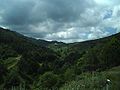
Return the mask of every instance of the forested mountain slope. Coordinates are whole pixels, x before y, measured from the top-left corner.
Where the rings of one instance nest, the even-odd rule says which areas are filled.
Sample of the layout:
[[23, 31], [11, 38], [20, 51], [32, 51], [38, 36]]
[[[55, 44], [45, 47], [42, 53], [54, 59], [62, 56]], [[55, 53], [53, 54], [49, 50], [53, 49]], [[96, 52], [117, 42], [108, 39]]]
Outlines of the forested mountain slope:
[[[66, 83], [76, 80], [77, 77], [82, 75], [84, 73], [99, 72], [103, 72], [103, 71], [120, 65], [120, 33], [107, 37], [95, 40], [91, 40], [89, 41], [66, 44], [61, 42], [53, 41], [49, 42], [44, 40], [38, 40], [28, 37], [22, 35], [16, 32], [6, 29], [0, 28], [0, 89], [2, 88], [9, 89], [14, 86], [16, 87], [21, 85], [25, 88], [29, 90], [36, 90], [44, 88], [50, 89], [51, 88], [61, 88]], [[85, 79], [80, 78], [83, 80]]]

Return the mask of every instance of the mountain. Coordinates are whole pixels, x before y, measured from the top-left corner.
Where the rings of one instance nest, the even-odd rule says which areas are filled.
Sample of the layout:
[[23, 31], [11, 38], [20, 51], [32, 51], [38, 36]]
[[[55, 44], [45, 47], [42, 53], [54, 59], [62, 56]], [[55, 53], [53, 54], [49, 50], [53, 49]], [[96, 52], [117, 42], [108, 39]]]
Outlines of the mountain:
[[115, 38], [119, 40], [120, 40], [120, 33], [119, 33], [106, 37], [102, 38], [93, 40], [90, 40], [82, 42], [71, 43], [70, 42], [69, 47], [75, 50], [85, 50], [89, 48], [91, 48], [98, 45], [101, 45], [108, 42], [109, 41], [113, 38]]
[[[13, 31], [6, 29], [0, 28], [0, 32], [1, 36], [0, 35], [1, 39], [1, 42], [5, 42], [6, 41], [7, 43], [7, 40], [9, 41], [13, 39], [13, 40], [18, 41], [16, 39], [19, 38], [17, 39], [22, 39], [22, 41], [26, 41], [25, 40], [30, 43], [32, 42], [33, 43], [37, 45], [44, 46], [46, 47], [53, 44], [54, 45], [63, 45], [66, 43], [54, 41], [47, 41], [39, 39], [35, 39], [30, 37], [26, 37], [14, 31]], [[7, 37], [8, 38], [5, 37], [6, 35]], [[16, 37], [17, 37], [18, 38], [16, 38]], [[8, 40], [8, 39], [9, 39], [10, 40]]]
[[[0, 89], [4, 88], [8, 90], [9, 89], [11, 90], [12, 87], [18, 87], [23, 88], [27, 90], [34, 90], [45, 89], [58, 88], [71, 87], [69, 86], [65, 86], [66, 84], [65, 83], [71, 84], [72, 82], [79, 83], [74, 80], [77, 80], [79, 76], [80, 78], [80, 83], [82, 83], [88, 79], [84, 78], [89, 76], [91, 78], [91, 72], [94, 72], [96, 76], [98, 75], [99, 76], [95, 78], [101, 77], [105, 77], [98, 74], [99, 72], [103, 72], [108, 69], [119, 66], [120, 64], [120, 33], [118, 33], [114, 35], [99, 39], [81, 42], [71, 43], [66, 44], [66, 43], [54, 41], [47, 41], [39, 39], [38, 40], [30, 37], [27, 37], [14, 31], [7, 29], [0, 28], [0, 81]], [[84, 87], [86, 88], [91, 87], [91, 83], [88, 82], [88, 86]], [[93, 87], [99, 89], [101, 88], [98, 86], [92, 86], [92, 90], [93, 90]], [[117, 80], [115, 86], [119, 88], [119, 87]], [[101, 82], [100, 80], [99, 84], [99, 85], [103, 86], [104, 83], [100, 83]], [[97, 81], [95, 85], [98, 85]], [[63, 90], [65, 89], [60, 89]]]
[[[38, 41], [37, 40], [30, 38], [24, 36], [16, 32], [12, 31], [11, 31], [7, 29], [0, 28], [0, 74], [2, 79], [0, 80], [0, 84], [2, 84], [2, 87], [9, 88], [11, 87], [11, 85], [17, 86], [19, 83], [17, 82], [21, 82], [22, 83], [28, 79], [28, 82], [26, 83], [30, 83], [34, 81], [32, 80], [35, 79], [34, 74], [37, 78], [37, 76], [51, 69], [53, 64], [54, 64], [54, 61], [58, 59], [58, 57], [56, 53], [52, 50], [39, 44], [34, 42], [34, 41]], [[49, 69], [49, 65], [50, 63], [51, 67]], [[49, 61], [48, 59], [49, 57]], [[6, 77], [8, 78], [5, 78]], [[3, 82], [5, 83], [2, 83]]]

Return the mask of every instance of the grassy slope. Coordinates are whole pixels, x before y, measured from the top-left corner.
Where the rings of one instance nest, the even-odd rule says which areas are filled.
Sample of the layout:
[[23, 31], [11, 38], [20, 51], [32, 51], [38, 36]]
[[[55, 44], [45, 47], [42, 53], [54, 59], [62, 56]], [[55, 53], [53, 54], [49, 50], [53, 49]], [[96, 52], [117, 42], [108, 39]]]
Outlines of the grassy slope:
[[116, 67], [115, 67], [105, 72], [103, 72], [106, 76], [108, 78], [111, 80], [110, 86], [110, 90], [120, 90], [120, 66]]
[[111, 82], [109, 84], [109, 90], [120, 90], [120, 66], [116, 67], [115, 67], [111, 69], [107, 70], [103, 72], [86, 73], [84, 73], [79, 76], [78, 77], [76, 80], [77, 81], [72, 81], [63, 86], [60, 90], [106, 90], [106, 80], [109, 79], [110, 79]]
[[4, 60], [4, 63], [8, 70], [14, 68], [17, 64], [21, 57], [22, 56], [17, 56], [19, 57], [11, 57], [6, 60]]

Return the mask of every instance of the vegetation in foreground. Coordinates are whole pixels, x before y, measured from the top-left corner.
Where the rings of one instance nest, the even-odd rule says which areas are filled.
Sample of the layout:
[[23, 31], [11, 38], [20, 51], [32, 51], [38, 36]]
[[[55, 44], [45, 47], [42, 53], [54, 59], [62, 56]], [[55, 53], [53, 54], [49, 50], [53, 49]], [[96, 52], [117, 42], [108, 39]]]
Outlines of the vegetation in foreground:
[[[83, 73], [80, 75], [76, 76], [76, 79], [72, 81], [68, 82], [61, 87], [59, 88], [55, 87], [51, 89], [53, 90], [106, 90], [108, 87], [108, 90], [119, 90], [120, 88], [120, 84], [119, 86], [120, 82], [119, 83], [120, 79], [120, 66], [116, 67], [115, 67], [111, 69], [101, 72], [84, 73]], [[16, 87], [12, 87], [11, 90], [28, 90], [25, 87], [25, 85], [20, 84], [20, 86]], [[32, 90], [48, 90], [48, 88], [45, 88], [40, 87], [36, 88], [32, 88]], [[55, 82], [54, 79], [52, 79], [53, 81], [51, 83]], [[110, 81], [111, 82], [107, 82], [108, 78]]]

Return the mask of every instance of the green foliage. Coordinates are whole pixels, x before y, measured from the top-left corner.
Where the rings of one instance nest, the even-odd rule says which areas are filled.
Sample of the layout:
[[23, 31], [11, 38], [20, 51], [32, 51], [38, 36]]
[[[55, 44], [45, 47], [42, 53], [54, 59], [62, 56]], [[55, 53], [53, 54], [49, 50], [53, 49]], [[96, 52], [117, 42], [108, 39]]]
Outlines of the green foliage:
[[70, 69], [68, 68], [64, 74], [64, 77], [65, 81], [70, 81], [75, 79], [75, 74], [74, 69]]
[[54, 88], [58, 86], [59, 84], [59, 77], [55, 74], [52, 72], [47, 72], [41, 76], [39, 81], [37, 85], [38, 88], [48, 88], [49, 89], [54, 87]]
[[119, 60], [120, 54], [120, 41], [118, 39], [114, 38], [112, 38], [111, 41], [104, 45], [103, 49], [101, 50], [100, 55], [101, 63], [102, 63], [104, 67], [109, 67], [113, 66], [120, 65], [120, 58]]
[[111, 80], [110, 84], [109, 85], [109, 90], [119, 90], [120, 88], [120, 76], [119, 78], [120, 74], [120, 66], [116, 67], [115, 67], [106, 71], [102, 72], [106, 77], [107, 78]]
[[116, 38], [112, 38], [110, 41], [102, 45], [98, 46], [96, 46], [86, 51], [86, 52], [78, 61], [76, 65], [78, 66], [76, 67], [80, 67], [79, 70], [80, 68], [83, 72], [85, 71], [89, 71], [102, 70], [115, 66], [120, 65], [119, 54], [120, 56], [120, 43], [118, 39]]
[[95, 90], [93, 89], [97, 90], [101, 90], [105, 87], [106, 83], [106, 77], [103, 75], [99, 73], [91, 73], [93, 74], [87, 73], [83, 73], [85, 74], [81, 74], [80, 76], [77, 76], [76, 80], [70, 82], [65, 84], [60, 90], [72, 90], [70, 89], [75, 90]]
[[29, 59], [27, 59], [21, 58], [21, 59], [18, 66], [19, 71], [21, 71], [26, 74], [34, 76], [37, 74], [38, 74], [39, 64]]
[[85, 53], [81, 59], [82, 64], [81, 67], [83, 70], [84, 71], [93, 71], [99, 68], [99, 64], [100, 64], [99, 60], [97, 56], [97, 51], [95, 48], [91, 49], [90, 50], [86, 52], [86, 55]]
[[11, 88], [13, 86], [18, 86], [21, 82], [19, 76], [16, 71], [11, 71], [9, 75], [7, 76], [4, 87], [7, 88]]
[[9, 46], [5, 44], [0, 43], [0, 59], [7, 59], [9, 57], [13, 57], [17, 56], [17, 52], [15, 51]]
[[4, 83], [4, 79], [7, 73], [7, 69], [6, 69], [4, 64], [0, 62], [0, 85]]

